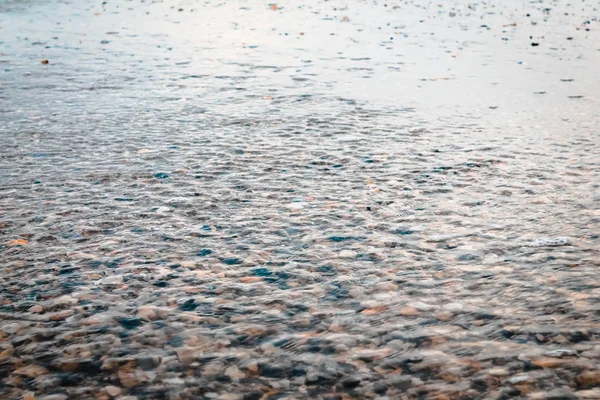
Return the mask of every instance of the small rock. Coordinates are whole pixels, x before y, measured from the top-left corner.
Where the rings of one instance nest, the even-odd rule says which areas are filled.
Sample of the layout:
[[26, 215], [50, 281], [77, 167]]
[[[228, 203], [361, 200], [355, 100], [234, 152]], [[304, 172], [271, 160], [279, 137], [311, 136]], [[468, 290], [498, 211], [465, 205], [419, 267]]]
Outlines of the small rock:
[[562, 357], [573, 356], [577, 356], [577, 351], [569, 349], [557, 349], [555, 350], [549, 351], [545, 353], [544, 354], [550, 357], [560, 358]]
[[539, 367], [544, 368], [552, 368], [557, 367], [570, 362], [567, 360], [563, 360], [556, 358], [549, 357], [545, 358], [538, 358], [531, 360], [531, 363]]
[[299, 210], [304, 208], [309, 203], [302, 203], [298, 202], [296, 203], [292, 203], [287, 205], [287, 209], [288, 208], [291, 210]]
[[223, 369], [224, 367], [223, 363], [219, 362], [220, 361], [216, 361], [210, 363], [205, 366], [203, 371], [204, 375], [209, 376], [215, 376], [220, 373]]
[[143, 323], [142, 319], [135, 317], [126, 317], [119, 319], [119, 322], [123, 328], [130, 330], [135, 329], [141, 325], [143, 324]]
[[129, 388], [136, 386], [138, 383], [138, 381], [135, 374], [130, 372], [126, 372], [125, 370], [121, 370], [117, 373], [118, 379], [119, 377], [120, 382], [124, 387]]
[[179, 386], [184, 384], [186, 382], [182, 379], [177, 377], [172, 377], [174, 378], [167, 378], [162, 380], [171, 387], [174, 386]]
[[446, 310], [453, 313], [457, 313], [461, 312], [464, 308], [464, 305], [460, 303], [454, 302], [446, 304], [442, 307]]
[[579, 385], [585, 388], [590, 387], [596, 386], [600, 385], [600, 371], [586, 371], [577, 376], [576, 380]]
[[29, 365], [16, 369], [14, 372], [15, 374], [20, 375], [24, 375], [31, 378], [36, 378], [36, 377], [48, 374], [49, 371], [45, 368], [39, 365]]
[[488, 374], [494, 376], [505, 376], [509, 375], [509, 371], [505, 370], [507, 369], [499, 368], [493, 368], [489, 370], [488, 369]]
[[40, 400], [68, 400], [69, 398], [69, 396], [62, 394], [51, 394], [53, 395], [48, 395], [43, 397], [42, 396]]
[[238, 380], [242, 379], [247, 375], [241, 371], [240, 371], [238, 367], [234, 365], [232, 365], [225, 370], [225, 375], [229, 376], [232, 380]]
[[403, 391], [407, 390], [411, 387], [413, 386], [412, 378], [408, 376], [397, 375], [392, 377], [388, 380], [388, 381], [391, 385], [398, 389]]
[[514, 385], [515, 384], [521, 384], [533, 382], [533, 380], [530, 376], [526, 375], [519, 375], [517, 376], [512, 377], [507, 381], [510, 383]]
[[403, 308], [399, 311], [400, 315], [405, 316], [416, 316], [420, 314], [420, 313], [416, 308], [409, 306]]
[[138, 315], [142, 318], [149, 321], [156, 320], [157, 316], [155, 309], [157, 307], [151, 306], [140, 306], [138, 310]]
[[357, 252], [350, 250], [342, 250], [339, 254], [339, 258], [348, 259], [353, 259], [357, 257]]
[[118, 396], [122, 392], [121, 388], [114, 386], [110, 385], [105, 387], [105, 391], [111, 396], [114, 397]]
[[435, 314], [435, 316], [438, 320], [442, 321], [446, 321], [450, 319], [455, 315], [450, 312], [446, 311], [440, 311]]
[[22, 326], [18, 323], [10, 323], [6, 324], [3, 324], [0, 328], [3, 332], [9, 334], [13, 334], [17, 332], [21, 327]]
[[414, 308], [418, 310], [419, 311], [431, 311], [436, 309], [437, 307], [434, 305], [429, 304], [418, 301], [417, 302], [413, 302], [409, 304], [408, 303], [408, 307]]
[[108, 276], [100, 280], [100, 283], [104, 285], [119, 285], [123, 283], [123, 276], [121, 275], [111, 275], [113, 276]]
[[593, 389], [589, 390], [584, 390], [578, 391], [575, 393], [578, 397], [580, 399], [600, 399], [600, 389]]
[[70, 296], [66, 295], [64, 295], [54, 300], [53, 303], [55, 305], [73, 305], [78, 303], [78, 300]]
[[531, 393], [528, 397], [534, 400], [577, 400], [577, 398], [571, 391], [557, 389], [555, 390], [540, 392]]
[[571, 239], [568, 237], [557, 237], [555, 238], [539, 238], [534, 241], [530, 244], [530, 246], [535, 247], [539, 247], [548, 246], [553, 247], [569, 245], [571, 244]]
[[48, 314], [49, 319], [53, 321], [62, 321], [66, 319], [74, 314], [74, 312], [72, 309], [69, 309], [50, 314]]
[[41, 305], [35, 305], [31, 307], [30, 307], [28, 311], [32, 313], [39, 313], [43, 312], [44, 309], [43, 308]]
[[346, 389], [353, 389], [357, 387], [361, 384], [361, 379], [357, 377], [347, 377], [341, 381], [341, 385]]
[[11, 358], [14, 353], [15, 348], [10, 344], [5, 347], [1, 349], [0, 354], [0, 360], [2, 360], [6, 358]]

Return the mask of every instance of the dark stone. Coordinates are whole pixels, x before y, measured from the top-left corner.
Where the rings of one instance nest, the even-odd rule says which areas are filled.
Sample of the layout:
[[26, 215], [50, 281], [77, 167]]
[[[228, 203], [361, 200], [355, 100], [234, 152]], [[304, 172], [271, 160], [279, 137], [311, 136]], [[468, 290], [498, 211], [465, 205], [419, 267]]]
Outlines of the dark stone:
[[243, 400], [258, 400], [262, 398], [264, 394], [263, 392], [255, 391], [247, 393], [246, 392], [243, 396]]
[[84, 379], [82, 378], [84, 377], [79, 374], [69, 373], [59, 373], [55, 375], [55, 376], [60, 386], [76, 386], [82, 383]]
[[187, 300], [178, 307], [183, 311], [192, 311], [196, 309], [198, 305], [196, 303], [195, 305], [194, 299], [189, 299]]
[[356, 377], [349, 377], [344, 379], [341, 382], [342, 386], [347, 389], [353, 389], [359, 386], [362, 380]]
[[80, 373], [95, 376], [101, 373], [102, 361], [93, 359], [89, 359], [87, 360], [81, 360], [77, 368], [77, 372]]
[[341, 242], [349, 240], [360, 240], [365, 238], [363, 237], [356, 237], [350, 236], [346, 237], [340, 236], [332, 236], [328, 239], [334, 242]]
[[458, 258], [459, 261], [474, 261], [479, 260], [480, 257], [476, 255], [472, 254], [462, 254], [464, 255], [460, 255]]
[[230, 377], [226, 375], [219, 375], [214, 379], [219, 382], [230, 383], [232, 381]]
[[270, 364], [259, 365], [259, 374], [262, 376], [274, 378], [282, 378], [287, 377], [292, 369], [292, 365], [287, 363], [268, 363]]
[[202, 249], [196, 254], [199, 256], [203, 257], [211, 254], [212, 252], [212, 250], [208, 249]]
[[227, 265], [234, 265], [241, 264], [242, 262], [242, 260], [238, 258], [226, 258], [222, 260], [223, 263]]
[[557, 390], [553, 390], [548, 392], [545, 392], [540, 399], [543, 400], [576, 400], [579, 398], [573, 394], [569, 392], [558, 389]]
[[174, 336], [168, 340], [167, 344], [170, 346], [175, 347], [180, 347], [184, 345], [183, 340], [181, 337], [177, 336]]
[[515, 334], [515, 333], [508, 330], [503, 329], [498, 333], [502, 336], [507, 339], [508, 339], [512, 338]]
[[130, 330], [135, 329], [143, 324], [143, 322], [140, 318], [134, 317], [124, 317], [119, 320], [119, 323], [126, 329]]
[[488, 386], [486, 379], [482, 377], [476, 377], [471, 380], [471, 387], [476, 390], [480, 392], [484, 392], [487, 390]]
[[292, 377], [297, 377], [306, 375], [306, 368], [302, 366], [297, 365], [292, 369], [291, 374]]
[[59, 354], [55, 352], [50, 351], [48, 352], [38, 353], [33, 356], [35, 357], [33, 357], [39, 364], [46, 365], [50, 363], [57, 358], [59, 358]]
[[254, 276], [265, 277], [270, 276], [273, 274], [269, 269], [265, 268], [257, 268], [252, 271], [252, 272]]
[[317, 272], [328, 274], [329, 274], [334, 271], [335, 271], [335, 268], [331, 266], [320, 266], [318, 267], [317, 268]]
[[77, 271], [78, 268], [73, 266], [68, 265], [70, 266], [65, 266], [60, 269], [59, 271], [59, 275], [63, 275], [70, 274]]
[[144, 370], [148, 371], [154, 369], [155, 367], [155, 363], [153, 358], [151, 357], [140, 357], [136, 359], [137, 363], [138, 366]]
[[386, 393], [388, 389], [388, 385], [384, 382], [382, 381], [378, 381], [373, 384], [373, 391], [378, 394], [382, 395]]
[[389, 384], [395, 387], [400, 390], [406, 390], [413, 386], [412, 379], [411, 377], [407, 376], [398, 375], [392, 377], [388, 380]]

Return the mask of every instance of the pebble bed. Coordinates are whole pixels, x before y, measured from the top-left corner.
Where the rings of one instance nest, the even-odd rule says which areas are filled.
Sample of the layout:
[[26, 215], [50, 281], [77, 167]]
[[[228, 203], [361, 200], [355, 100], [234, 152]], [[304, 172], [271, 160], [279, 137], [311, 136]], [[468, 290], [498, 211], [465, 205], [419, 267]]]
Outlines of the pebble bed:
[[[219, 399], [224, 400], [329, 399], [600, 399], [600, 191], [597, 76], [591, 67], [600, 56], [597, 11], [593, 4], [507, 1], [498, 6], [454, 0], [443, 4], [319, 1], [271, 5], [257, 2], [6, 2], [0, 5], [0, 234], [0, 399], [47, 400]], [[513, 68], [540, 79], [523, 87], [501, 71]], [[453, 57], [472, 57], [469, 68], [447, 67]], [[472, 98], [484, 83], [494, 96]], [[432, 71], [441, 63], [449, 78]], [[498, 62], [493, 74], [481, 64]], [[523, 67], [520, 59], [530, 60], [533, 70]]]

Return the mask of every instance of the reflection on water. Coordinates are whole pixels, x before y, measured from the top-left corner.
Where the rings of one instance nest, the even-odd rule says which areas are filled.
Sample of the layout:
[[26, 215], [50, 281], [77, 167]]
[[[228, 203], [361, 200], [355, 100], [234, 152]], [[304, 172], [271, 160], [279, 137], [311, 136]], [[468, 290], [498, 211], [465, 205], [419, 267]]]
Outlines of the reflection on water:
[[316, 2], [269, 5], [257, 2], [179, 2], [3, 2], [0, 6], [0, 134], [1, 143], [0, 242], [0, 394], [9, 399], [137, 399], [448, 398], [599, 398], [598, 247], [598, 80], [593, 68], [600, 63], [595, 4], [446, 2]]

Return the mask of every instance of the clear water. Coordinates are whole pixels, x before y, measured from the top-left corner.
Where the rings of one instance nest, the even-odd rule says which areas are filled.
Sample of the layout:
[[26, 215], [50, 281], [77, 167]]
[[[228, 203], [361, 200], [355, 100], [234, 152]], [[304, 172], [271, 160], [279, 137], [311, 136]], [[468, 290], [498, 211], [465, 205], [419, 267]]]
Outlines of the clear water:
[[135, 396], [139, 399], [458, 398], [596, 398], [600, 375], [598, 248], [599, 196], [598, 104], [600, 52], [598, 5], [593, 2], [432, 2], [314, 1], [271, 4], [256, 2], [51, 1], [0, 1], [0, 392], [5, 399], [103, 399]]

